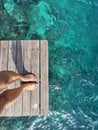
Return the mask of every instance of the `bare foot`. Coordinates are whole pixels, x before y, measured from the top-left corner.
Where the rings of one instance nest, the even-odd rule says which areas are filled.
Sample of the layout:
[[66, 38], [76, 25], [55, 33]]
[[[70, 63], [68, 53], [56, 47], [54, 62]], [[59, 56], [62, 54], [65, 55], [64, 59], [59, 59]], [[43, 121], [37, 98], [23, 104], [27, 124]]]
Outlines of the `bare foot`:
[[27, 82], [32, 81], [37, 81], [37, 79], [36, 75], [32, 74], [28, 74], [24, 76], [21, 76], [21, 81]]
[[35, 90], [38, 86], [38, 84], [36, 83], [26, 83], [22, 85], [24, 91], [25, 90], [31, 90], [29, 91]]

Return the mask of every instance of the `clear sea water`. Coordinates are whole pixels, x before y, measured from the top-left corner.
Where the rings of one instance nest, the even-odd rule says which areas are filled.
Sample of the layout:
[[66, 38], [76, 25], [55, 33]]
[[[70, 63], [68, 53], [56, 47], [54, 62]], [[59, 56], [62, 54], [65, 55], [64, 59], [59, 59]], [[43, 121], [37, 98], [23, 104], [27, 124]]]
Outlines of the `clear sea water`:
[[0, 130], [98, 130], [98, 0], [38, 0], [0, 0], [0, 39], [44, 39], [48, 39], [49, 43], [49, 104], [49, 115], [45, 117], [38, 116], [34, 117], [30, 117], [12, 118], [11, 117], [5, 118], [0, 118]]

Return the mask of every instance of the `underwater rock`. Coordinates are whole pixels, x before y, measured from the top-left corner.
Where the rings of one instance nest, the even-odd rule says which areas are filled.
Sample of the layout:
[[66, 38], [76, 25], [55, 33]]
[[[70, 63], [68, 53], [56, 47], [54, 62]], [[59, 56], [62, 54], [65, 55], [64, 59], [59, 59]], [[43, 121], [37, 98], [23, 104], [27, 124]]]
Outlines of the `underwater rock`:
[[54, 18], [56, 17], [52, 15], [51, 10], [49, 6], [46, 2], [42, 1], [40, 2], [39, 2], [37, 6], [35, 6], [31, 5], [30, 8], [30, 12], [28, 13], [28, 17], [30, 25], [30, 28], [28, 33], [26, 37], [26, 39], [30, 39], [32, 34], [36, 34], [43, 38], [45, 38], [45, 32], [53, 25], [55, 20], [57, 20]]
[[19, 5], [21, 2], [20, 0], [14, 0], [15, 3]]
[[14, 0], [14, 1], [17, 5], [21, 5], [25, 3], [34, 4], [38, 4], [39, 0]]
[[46, 29], [46, 33], [47, 39], [48, 39], [52, 41], [59, 39], [61, 36], [62, 38], [62, 33], [64, 36], [64, 33], [67, 33], [69, 29], [69, 25], [66, 21], [60, 20], [55, 21], [55, 24], [52, 26], [47, 30]]
[[31, 37], [31, 39], [41, 40], [42, 39], [39, 35], [35, 34], [32, 34]]
[[[3, 5], [5, 10], [8, 15], [8, 17], [12, 20], [16, 22], [14, 24], [13, 22], [13, 27], [17, 28], [16, 27], [16, 25], [19, 30], [21, 30], [18, 28], [24, 28], [23, 31], [25, 28], [27, 32], [28, 29], [28, 33], [26, 33], [26, 39], [30, 39], [34, 38], [34, 35], [38, 37], [38, 38], [42, 38], [44, 39], [46, 38], [45, 34], [47, 30], [48, 31], [51, 26], [55, 24], [54, 23], [56, 20], [55, 16], [52, 14], [50, 6], [44, 1], [34, 0], [27, 0], [29, 1], [25, 0], [24, 1], [22, 0], [3, 0]], [[27, 26], [27, 30], [25, 27]], [[32, 2], [32, 4], [29, 3]], [[15, 33], [17, 33], [16, 31]], [[25, 8], [26, 7], [28, 8]], [[24, 24], [25, 23], [27, 24]]]
[[17, 7], [17, 3], [16, 5], [13, 0], [9, 0], [5, 1], [5, 0], [4, 0], [3, 4], [4, 2], [4, 6], [6, 10], [6, 11], [10, 16], [10, 17], [14, 19], [18, 22], [26, 21], [27, 20], [25, 15], [22, 9], [22, 7], [21, 9], [18, 5]]

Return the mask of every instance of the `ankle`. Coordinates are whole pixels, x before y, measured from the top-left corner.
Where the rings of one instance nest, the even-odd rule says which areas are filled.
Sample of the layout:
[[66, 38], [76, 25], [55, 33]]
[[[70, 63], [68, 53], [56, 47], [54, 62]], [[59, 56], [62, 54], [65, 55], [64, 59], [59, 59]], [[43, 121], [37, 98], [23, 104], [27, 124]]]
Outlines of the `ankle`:
[[23, 92], [25, 90], [26, 86], [25, 84], [21, 85], [20, 87], [22, 90]]
[[24, 76], [19, 76], [19, 80], [22, 81], [24, 81]]

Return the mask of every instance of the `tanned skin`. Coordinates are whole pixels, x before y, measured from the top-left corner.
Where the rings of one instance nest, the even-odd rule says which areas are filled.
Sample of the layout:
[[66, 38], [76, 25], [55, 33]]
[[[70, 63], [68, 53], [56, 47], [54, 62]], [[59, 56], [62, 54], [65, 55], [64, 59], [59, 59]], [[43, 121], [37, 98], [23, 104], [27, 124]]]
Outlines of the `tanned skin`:
[[[27, 90], [31, 91], [37, 88], [38, 87], [37, 80], [36, 76], [33, 74], [29, 74], [24, 76], [20, 75], [15, 72], [11, 71], [0, 71], [0, 91], [3, 93], [0, 94], [0, 115], [1, 115], [4, 109], [10, 106], [14, 103], [16, 102], [16, 101], [22, 93], [23, 91]], [[16, 81], [16, 80], [19, 80], [25, 82], [35, 81], [32, 83], [26, 83], [22, 85], [17, 88], [12, 89], [8, 90], [6, 90], [5, 89], [7, 86], [9, 84]], [[1, 90], [5, 90], [5, 91], [2, 92], [3, 91]]]

